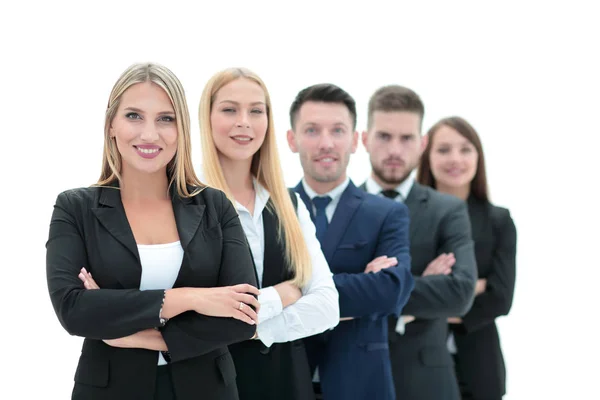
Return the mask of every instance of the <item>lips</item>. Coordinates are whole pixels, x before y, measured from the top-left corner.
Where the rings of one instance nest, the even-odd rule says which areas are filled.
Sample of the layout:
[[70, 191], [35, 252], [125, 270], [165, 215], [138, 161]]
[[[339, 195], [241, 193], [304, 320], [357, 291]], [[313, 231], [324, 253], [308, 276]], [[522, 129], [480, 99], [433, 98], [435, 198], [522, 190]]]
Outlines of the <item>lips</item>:
[[446, 169], [444, 170], [447, 175], [455, 177], [458, 176], [462, 175], [465, 171], [463, 169], [455, 168], [449, 168], [451, 169]]
[[402, 167], [406, 164], [401, 160], [387, 160], [382, 164], [387, 167], [395, 168], [400, 167]]
[[232, 136], [231, 139], [238, 144], [242, 145], [246, 145], [252, 142], [253, 140], [254, 139], [249, 136], [243, 135], [239, 135], [235, 136]]
[[135, 145], [137, 146], [133, 146], [136, 150], [137, 154], [146, 159], [152, 159], [158, 156], [159, 154], [162, 150], [163, 149], [158, 146], [154, 145]]

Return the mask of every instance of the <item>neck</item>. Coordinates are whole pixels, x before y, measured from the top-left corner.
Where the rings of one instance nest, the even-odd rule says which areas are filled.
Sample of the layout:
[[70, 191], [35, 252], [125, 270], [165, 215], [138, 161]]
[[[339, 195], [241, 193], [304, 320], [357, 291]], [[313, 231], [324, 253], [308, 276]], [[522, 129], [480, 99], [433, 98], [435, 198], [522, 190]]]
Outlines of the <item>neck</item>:
[[344, 182], [347, 176], [345, 172], [340, 178], [334, 181], [328, 182], [324, 182], [318, 181], [309, 176], [305, 175], [304, 178], [306, 182], [310, 187], [314, 191], [319, 195], [325, 194], [331, 191]]
[[226, 181], [230, 191], [235, 198], [242, 203], [245, 198], [244, 193], [246, 193], [253, 190], [253, 178], [250, 170], [252, 159], [238, 161], [229, 159], [224, 157], [220, 157], [220, 163]]
[[127, 168], [123, 168], [122, 177], [120, 184], [121, 196], [122, 200], [130, 201], [165, 200], [169, 198], [168, 187], [169, 184], [165, 168], [159, 171], [151, 174], [141, 173], [137, 171], [127, 170]]
[[468, 185], [457, 187], [453, 187], [441, 184], [438, 183], [436, 189], [440, 192], [452, 195], [459, 198], [466, 201], [470, 194], [470, 185]]

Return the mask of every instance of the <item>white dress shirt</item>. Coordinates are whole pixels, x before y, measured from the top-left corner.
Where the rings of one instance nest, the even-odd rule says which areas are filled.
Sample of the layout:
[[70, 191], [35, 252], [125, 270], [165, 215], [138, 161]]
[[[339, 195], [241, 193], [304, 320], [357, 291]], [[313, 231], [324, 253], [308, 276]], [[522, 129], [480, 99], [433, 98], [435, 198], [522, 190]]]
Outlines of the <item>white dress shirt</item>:
[[[401, 202], [404, 202], [408, 196], [413, 186], [415, 178], [412, 172], [404, 181], [394, 188], [399, 194], [394, 200]], [[376, 195], [381, 195], [381, 192], [383, 189], [370, 175], [366, 181], [366, 188], [368, 193]]]
[[[330, 191], [324, 194], [318, 194], [308, 185], [304, 179], [302, 180], [302, 184], [305, 191], [308, 196], [311, 200], [317, 196], [328, 196], [332, 199], [325, 209], [326, 215], [329, 223], [331, 220], [343, 193], [346, 189], [350, 181], [348, 177], [342, 183]], [[316, 209], [313, 204], [312, 214], [316, 214]]]
[[274, 287], [262, 288], [262, 278], [264, 266], [264, 229], [262, 213], [270, 197], [269, 193], [258, 181], [254, 180], [254, 184], [256, 195], [253, 215], [243, 205], [236, 201], [235, 205], [252, 252], [261, 289], [258, 299], [261, 306], [259, 312], [258, 337], [268, 348], [274, 343], [287, 342], [321, 333], [336, 326], [339, 322], [339, 306], [338, 293], [332, 278], [332, 274], [316, 237], [316, 229], [302, 200], [296, 195], [298, 199], [298, 207], [297, 214], [310, 255], [312, 266], [311, 278], [302, 290], [302, 296], [298, 301], [284, 309], [278, 293]]

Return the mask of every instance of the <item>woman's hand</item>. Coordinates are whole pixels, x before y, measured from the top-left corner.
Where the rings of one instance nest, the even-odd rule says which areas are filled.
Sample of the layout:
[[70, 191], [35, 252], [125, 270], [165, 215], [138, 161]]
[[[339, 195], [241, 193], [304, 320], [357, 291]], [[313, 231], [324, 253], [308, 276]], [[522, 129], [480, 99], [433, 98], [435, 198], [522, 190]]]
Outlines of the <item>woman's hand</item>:
[[88, 271], [84, 268], [83, 267], [80, 271], [79, 278], [84, 283], [84, 287], [87, 289], [99, 289], [99, 287], [93, 279], [92, 274], [87, 272]]
[[299, 288], [292, 284], [292, 281], [285, 281], [280, 283], [273, 286], [279, 295], [282, 303], [282, 307], [285, 308], [299, 300], [302, 296], [302, 292]]
[[210, 288], [190, 288], [194, 306], [193, 307], [194, 311], [204, 315], [218, 317], [231, 317], [252, 325], [258, 324], [258, 312], [260, 305], [258, 301], [253, 295], [259, 296], [259, 290], [253, 286], [248, 284], [241, 284], [233, 286]]

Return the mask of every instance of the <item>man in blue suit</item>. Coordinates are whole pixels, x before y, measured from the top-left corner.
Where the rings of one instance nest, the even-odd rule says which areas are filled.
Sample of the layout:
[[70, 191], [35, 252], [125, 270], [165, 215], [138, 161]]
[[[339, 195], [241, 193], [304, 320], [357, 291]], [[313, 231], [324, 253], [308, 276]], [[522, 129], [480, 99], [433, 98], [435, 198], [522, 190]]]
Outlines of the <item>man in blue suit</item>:
[[350, 156], [357, 149], [356, 114], [355, 101], [347, 92], [332, 84], [319, 84], [307, 88], [299, 92], [290, 109], [291, 129], [286, 133], [291, 151], [299, 153], [305, 177], [295, 188], [311, 213], [322, 249], [332, 271], [339, 296], [341, 320], [339, 325], [331, 331], [308, 338], [305, 342], [311, 367], [321, 384], [315, 386], [326, 400], [396, 399], [389, 356], [387, 316], [398, 316], [408, 299], [414, 284], [410, 269], [408, 209], [403, 204], [369, 194], [357, 188], [348, 177], [346, 171]]

